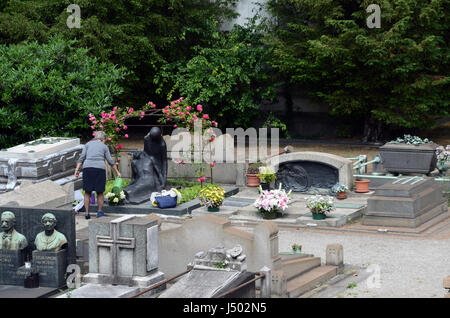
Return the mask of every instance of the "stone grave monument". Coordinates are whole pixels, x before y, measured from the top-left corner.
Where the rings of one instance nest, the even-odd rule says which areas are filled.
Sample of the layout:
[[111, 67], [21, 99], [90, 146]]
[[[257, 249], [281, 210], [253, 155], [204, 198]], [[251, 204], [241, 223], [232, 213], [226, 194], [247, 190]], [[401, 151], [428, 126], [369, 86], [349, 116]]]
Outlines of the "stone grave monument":
[[[228, 250], [221, 246], [208, 250], [208, 252], [200, 252], [195, 255], [194, 264], [189, 266], [193, 267], [191, 271], [183, 277], [167, 290], [162, 293], [158, 298], [216, 298], [230, 291], [237, 286], [251, 280], [255, 274], [247, 271], [246, 257], [241, 246], [238, 245], [233, 248]], [[226, 296], [228, 297], [249, 298], [255, 298], [255, 282]], [[269, 278], [266, 282], [271, 282]], [[266, 290], [270, 290], [270, 287]]]
[[89, 273], [84, 276], [84, 282], [90, 284], [99, 284], [124, 285], [145, 288], [164, 280], [164, 274], [158, 270], [158, 222], [156, 218], [146, 217], [135, 217], [131, 215], [117, 218], [113, 217], [104, 217], [89, 222]]
[[79, 138], [46, 137], [9, 148], [0, 150], [0, 191], [11, 191], [25, 181], [30, 181], [35, 183], [47, 180], [52, 180], [57, 182], [58, 184], [63, 185], [71, 182], [75, 184], [76, 189], [81, 188], [81, 180], [76, 180], [72, 177], [75, 171], [76, 163], [82, 151]]
[[[0, 235], [0, 285], [12, 285], [23, 286], [25, 277], [33, 273], [39, 273], [39, 287], [59, 288], [66, 285], [65, 277], [67, 265], [75, 263], [75, 218], [71, 210], [66, 210], [9, 207], [0, 207], [2, 218], [2, 231]], [[26, 261], [31, 266], [25, 266]]]
[[447, 199], [443, 195], [443, 185], [435, 181], [434, 178], [414, 176], [400, 178], [377, 187], [373, 196], [368, 199], [367, 213], [363, 216], [362, 225], [368, 225], [401, 227], [416, 228], [423, 224], [440, 215], [448, 213]]

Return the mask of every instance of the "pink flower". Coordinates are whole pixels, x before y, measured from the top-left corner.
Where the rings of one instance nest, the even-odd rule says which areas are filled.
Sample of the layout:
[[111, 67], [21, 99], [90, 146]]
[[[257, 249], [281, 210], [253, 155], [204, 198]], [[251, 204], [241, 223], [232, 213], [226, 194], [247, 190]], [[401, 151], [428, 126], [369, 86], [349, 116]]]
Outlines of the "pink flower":
[[124, 145], [120, 144], [117, 146], [121, 149], [124, 147], [122, 146]]
[[114, 106], [113, 111], [116, 111], [117, 109], [117, 107], [115, 107]]
[[125, 125], [123, 127], [124, 130], [127, 130], [128, 127]]
[[202, 110], [202, 105], [198, 104], [200, 105], [197, 105], [197, 111], [201, 112], [203, 109]]
[[175, 124], [175, 125], [172, 126], [175, 128], [179, 127]]
[[105, 119], [104, 121], [102, 118], [101, 123], [105, 123]]
[[213, 167], [215, 166], [215, 163], [213, 162], [211, 162], [210, 166]]
[[179, 112], [178, 115], [182, 116], [184, 113], [183, 112]]
[[129, 137], [128, 134], [125, 134], [124, 137], [127, 138]]
[[191, 106], [187, 106], [186, 109], [188, 111], [189, 111], [193, 108]]
[[115, 130], [117, 131], [115, 132], [117, 132], [121, 129], [117, 127]]
[[114, 115], [110, 117], [111, 119], [115, 120], [116, 119], [116, 115], [115, 117]]
[[92, 136], [95, 136], [95, 132], [94, 133], [93, 131]]
[[120, 121], [116, 120], [116, 124], [120, 123], [118, 122]]
[[198, 177], [198, 182], [202, 182], [206, 180], [206, 177], [200, 177], [199, 179]]
[[203, 117], [204, 119], [208, 119], [209, 117], [209, 115], [208, 114], [204, 114]]
[[102, 125], [98, 126], [102, 129], [105, 127]]
[[133, 107], [132, 109], [131, 107], [128, 112], [130, 114], [134, 111]]
[[107, 141], [111, 141], [113, 139], [111, 138], [107, 138]]
[[114, 163], [116, 164], [117, 167], [119, 164], [119, 162]]
[[145, 112], [143, 111], [142, 110], [141, 115], [145, 115]]
[[118, 146], [114, 146], [114, 149], [117, 150], [118, 148]]

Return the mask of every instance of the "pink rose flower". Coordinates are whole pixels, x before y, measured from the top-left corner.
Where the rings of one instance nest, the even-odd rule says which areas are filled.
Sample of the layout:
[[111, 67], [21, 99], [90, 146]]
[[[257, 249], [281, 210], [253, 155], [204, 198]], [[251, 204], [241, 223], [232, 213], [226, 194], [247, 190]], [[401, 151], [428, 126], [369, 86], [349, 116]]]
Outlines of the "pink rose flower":
[[111, 141], [113, 139], [111, 138], [107, 138], [107, 141]]
[[210, 166], [213, 167], [215, 166], [215, 163], [213, 162], [211, 162]]
[[129, 138], [128, 134], [125, 134], [124, 136], [125, 138]]
[[113, 111], [116, 111], [117, 109], [117, 107], [115, 107], [114, 106]]
[[124, 130], [127, 130], [128, 127], [125, 125], [123, 127]]
[[117, 131], [115, 132], [119, 132], [120, 128], [117, 127], [115, 130]]
[[186, 109], [188, 111], [189, 111], [193, 108], [191, 106], [187, 106]]
[[124, 145], [120, 144], [117, 146], [121, 149], [124, 147], [122, 146]]
[[200, 105], [197, 105], [197, 111], [201, 112], [203, 109], [202, 110], [202, 105], [198, 104]]
[[199, 179], [198, 177], [198, 182], [202, 182], [206, 180], [206, 177], [200, 177]]
[[209, 117], [209, 115], [208, 114], [204, 114], [203, 117], [204, 119], [208, 119]]

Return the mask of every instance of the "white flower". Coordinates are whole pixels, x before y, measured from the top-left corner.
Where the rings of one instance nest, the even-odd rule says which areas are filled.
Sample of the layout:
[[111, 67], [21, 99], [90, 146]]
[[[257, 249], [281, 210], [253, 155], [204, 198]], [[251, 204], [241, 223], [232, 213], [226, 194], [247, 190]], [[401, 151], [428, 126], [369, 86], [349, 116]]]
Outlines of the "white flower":
[[118, 203], [119, 201], [119, 199], [118, 198], [114, 198], [113, 201], [114, 203]]

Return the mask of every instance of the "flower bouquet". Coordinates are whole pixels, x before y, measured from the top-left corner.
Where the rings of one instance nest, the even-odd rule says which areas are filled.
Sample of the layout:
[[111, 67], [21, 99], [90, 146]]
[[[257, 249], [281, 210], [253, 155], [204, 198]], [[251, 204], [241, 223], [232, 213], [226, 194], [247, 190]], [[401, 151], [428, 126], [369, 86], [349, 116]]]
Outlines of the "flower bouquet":
[[219, 211], [219, 207], [222, 205], [225, 195], [225, 190], [223, 187], [215, 185], [209, 185], [202, 188], [199, 193], [199, 197], [198, 197], [201, 202], [201, 204], [206, 206], [210, 212], [215, 212]]
[[338, 184], [338, 183], [332, 187], [331, 192], [334, 194], [336, 194], [337, 199], [344, 199], [347, 197], [346, 192], [349, 190], [347, 186], [342, 184]]
[[450, 161], [450, 145], [447, 145], [445, 148], [442, 146], [437, 147], [435, 153], [436, 153], [437, 163], [437, 168], [439, 171], [440, 176], [445, 176], [446, 172], [449, 168], [449, 166], [447, 166], [447, 162]]
[[331, 211], [335, 210], [333, 197], [327, 196], [315, 195], [308, 198], [307, 197], [306, 203], [306, 207], [309, 208], [312, 214], [314, 219], [318, 220], [326, 218], [326, 214], [331, 212]]
[[119, 192], [121, 193], [116, 194], [112, 192], [108, 192], [105, 196], [108, 201], [109, 205], [121, 205], [126, 197], [124, 191]]
[[281, 189], [281, 183], [279, 189], [267, 191], [262, 189], [260, 185], [260, 192], [259, 196], [254, 203], [254, 205], [262, 215], [264, 219], [273, 219], [277, 217], [277, 214], [281, 212], [283, 214], [286, 209], [287, 209], [290, 202], [290, 197], [291, 191], [287, 192], [283, 189]]

